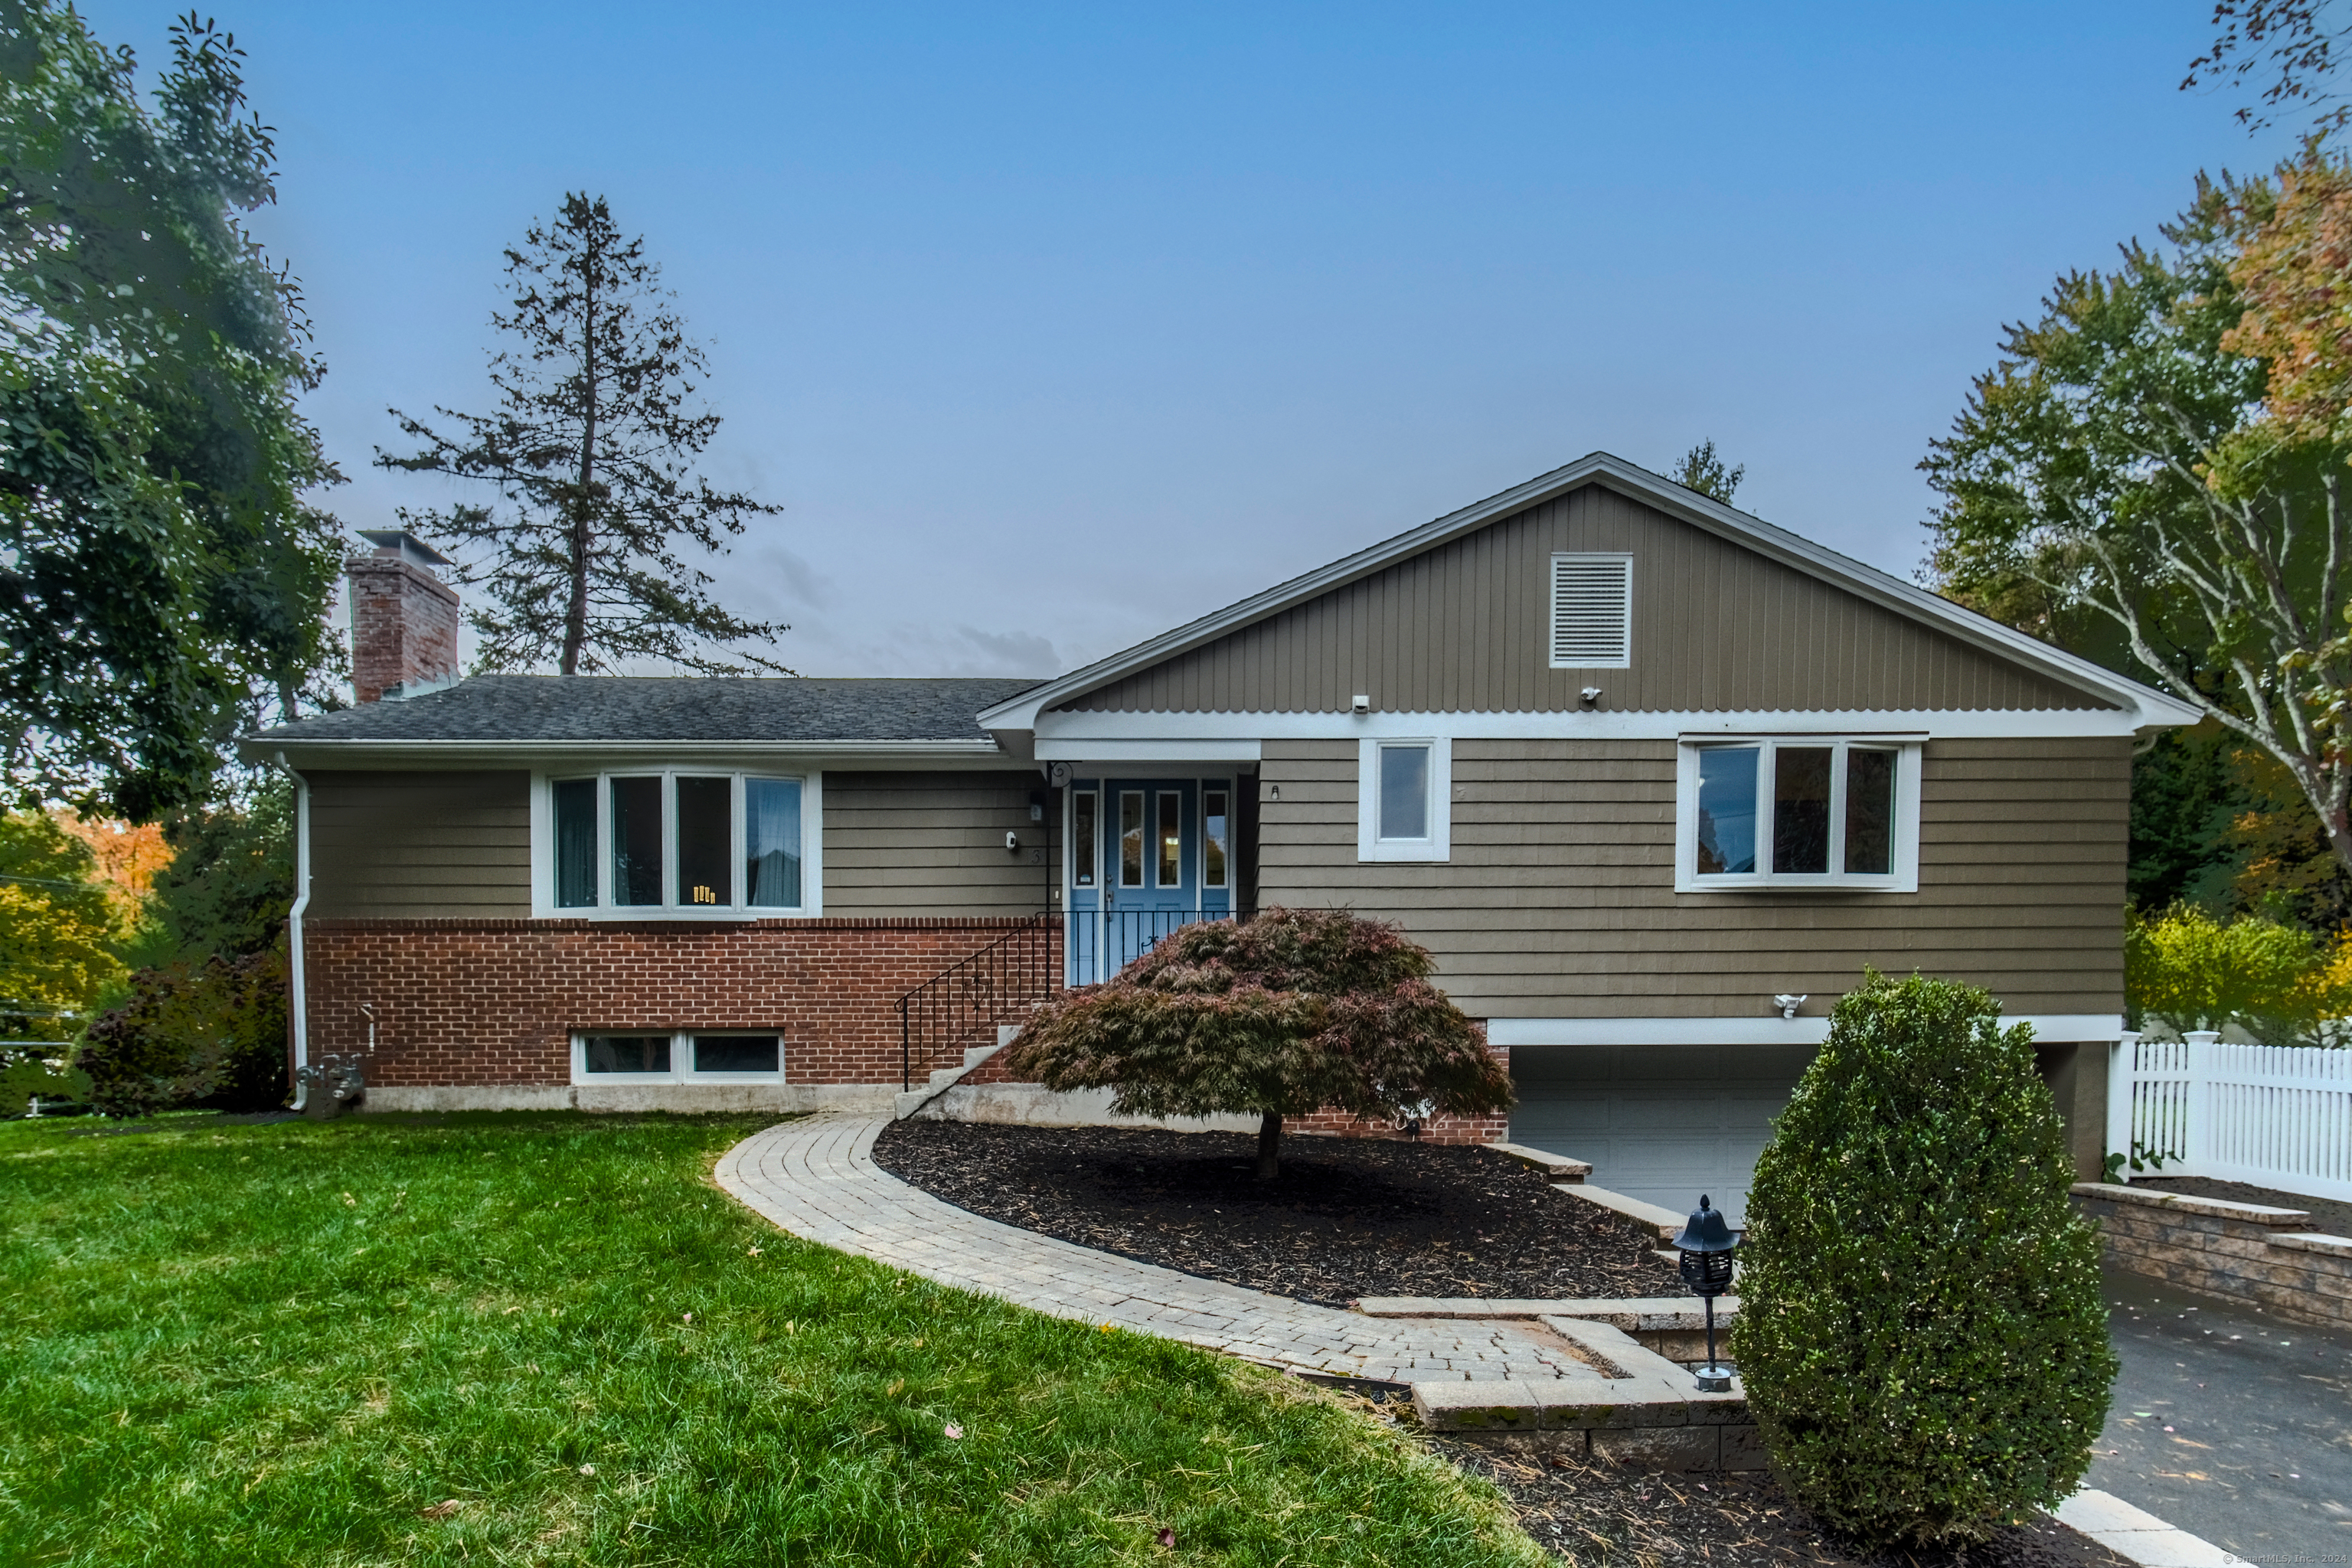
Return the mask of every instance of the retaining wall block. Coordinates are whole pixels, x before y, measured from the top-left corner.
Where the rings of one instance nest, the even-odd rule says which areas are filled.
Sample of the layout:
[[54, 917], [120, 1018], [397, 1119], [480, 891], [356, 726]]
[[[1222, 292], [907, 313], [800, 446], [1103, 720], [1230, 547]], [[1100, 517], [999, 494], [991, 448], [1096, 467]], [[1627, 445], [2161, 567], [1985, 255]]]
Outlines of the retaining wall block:
[[1718, 1428], [1713, 1426], [1647, 1427], [1593, 1430], [1591, 1451], [1595, 1458], [1606, 1457], [1619, 1463], [1656, 1469], [1713, 1469], [1720, 1467], [1721, 1452]]

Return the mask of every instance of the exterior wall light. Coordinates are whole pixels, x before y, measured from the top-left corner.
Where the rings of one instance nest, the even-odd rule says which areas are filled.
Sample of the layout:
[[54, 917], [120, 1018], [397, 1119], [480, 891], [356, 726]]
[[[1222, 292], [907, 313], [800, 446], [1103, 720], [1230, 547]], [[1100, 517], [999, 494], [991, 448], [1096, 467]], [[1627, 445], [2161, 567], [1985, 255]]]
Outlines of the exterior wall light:
[[1713, 1300], [1729, 1289], [1734, 1274], [1734, 1253], [1738, 1243], [1721, 1212], [1712, 1209], [1708, 1197], [1703, 1194], [1698, 1209], [1690, 1215], [1685, 1230], [1673, 1243], [1680, 1251], [1679, 1272], [1683, 1280], [1705, 1305], [1707, 1353], [1706, 1364], [1696, 1370], [1696, 1384], [1701, 1392], [1723, 1393], [1730, 1391], [1733, 1373], [1717, 1363]]

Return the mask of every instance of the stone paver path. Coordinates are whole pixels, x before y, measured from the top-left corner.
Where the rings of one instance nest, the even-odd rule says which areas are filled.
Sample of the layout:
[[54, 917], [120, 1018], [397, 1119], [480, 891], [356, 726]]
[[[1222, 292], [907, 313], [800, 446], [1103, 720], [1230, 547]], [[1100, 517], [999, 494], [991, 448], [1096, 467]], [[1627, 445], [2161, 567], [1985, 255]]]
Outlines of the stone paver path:
[[887, 1119], [823, 1115], [765, 1129], [726, 1152], [715, 1173], [721, 1188], [787, 1232], [963, 1289], [985, 1293], [1055, 1316], [1160, 1335], [1291, 1370], [1402, 1383], [1463, 1380], [1603, 1380], [1554, 1339], [1515, 1326], [1459, 1321], [1380, 1319], [1318, 1307], [1097, 1251], [970, 1214], [902, 1182], [876, 1165], [870, 1152]]

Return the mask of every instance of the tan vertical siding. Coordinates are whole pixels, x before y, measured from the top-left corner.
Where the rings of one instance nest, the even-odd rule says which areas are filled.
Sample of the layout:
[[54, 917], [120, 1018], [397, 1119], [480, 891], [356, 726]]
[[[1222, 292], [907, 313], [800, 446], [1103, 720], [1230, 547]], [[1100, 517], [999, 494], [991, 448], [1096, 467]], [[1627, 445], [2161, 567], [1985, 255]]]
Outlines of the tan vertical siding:
[[[1029, 817], [1030, 793], [1044, 784], [1036, 773], [1002, 772], [826, 773], [824, 788], [824, 898], [826, 915], [1011, 915], [1049, 909], [1055, 868], [1052, 863], [1032, 864], [1029, 850], [1045, 848], [1049, 825], [1058, 839], [1058, 818], [1049, 805], [1047, 824], [1033, 824]], [[1017, 833], [1023, 847], [1016, 853], [1003, 847], [1007, 831]]]
[[1357, 862], [1357, 748], [1350, 742], [1269, 742], [1261, 775], [1260, 903], [1338, 906], [1399, 921], [1439, 957], [1442, 984], [1473, 1015], [1528, 1017], [1765, 1016], [1780, 991], [1832, 997], [1855, 984], [1865, 964], [1896, 974], [1916, 970], [1985, 984], [2014, 1013], [2110, 1013], [2121, 1010], [2121, 936], [2129, 777], [2128, 740], [1931, 741], [1923, 760], [1919, 890], [1916, 893], [1674, 893], [1675, 756], [1673, 742], [1454, 742], [1451, 861], [1441, 865]]
[[[1607, 709], [1676, 711], [1733, 710], [2088, 709], [2112, 706], [1596, 484], [1517, 514], [1073, 700], [1065, 709], [1108, 711], [1340, 711], [1358, 692], [1391, 711], [1563, 711], [1579, 708], [1581, 687], [1601, 686]], [[1549, 660], [1549, 554], [1558, 551], [1628, 552], [1633, 556], [1633, 658], [1629, 669], [1551, 670]]]
[[311, 915], [320, 918], [518, 917], [530, 913], [529, 774], [521, 771], [475, 772], [321, 771], [310, 773]]

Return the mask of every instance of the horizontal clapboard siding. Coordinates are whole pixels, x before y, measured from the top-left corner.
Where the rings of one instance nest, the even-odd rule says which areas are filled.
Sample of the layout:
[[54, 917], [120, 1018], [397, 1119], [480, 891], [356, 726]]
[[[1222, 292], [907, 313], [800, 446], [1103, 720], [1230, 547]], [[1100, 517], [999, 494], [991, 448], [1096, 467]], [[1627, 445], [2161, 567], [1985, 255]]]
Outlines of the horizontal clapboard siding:
[[[1031, 864], [1028, 850], [1059, 839], [1058, 818], [1050, 809], [1046, 825], [1029, 820], [1030, 793], [1043, 783], [1034, 773], [991, 772], [827, 773], [824, 783], [824, 892], [826, 915], [918, 915], [970, 916], [1026, 914], [1047, 909], [1059, 870], [1052, 853], [1044, 864]], [[1017, 833], [1024, 848], [1016, 854], [1003, 847], [1007, 831]]]
[[1764, 1016], [1778, 991], [1833, 996], [1853, 986], [1866, 964], [1897, 974], [1917, 970], [1985, 984], [2014, 1013], [2119, 1012], [2130, 742], [2118, 740], [1929, 742], [1923, 763], [1920, 891], [1898, 896], [1826, 892], [1677, 895], [1673, 890], [1675, 760], [1671, 742], [1454, 742], [1451, 861], [1439, 866], [1356, 861], [1357, 749], [1344, 742], [1269, 742], [1261, 774], [1260, 903], [1343, 907], [1400, 922], [1439, 958], [1442, 984], [1473, 1015], [1507, 1016]]
[[519, 770], [475, 772], [320, 771], [309, 773], [312, 869], [311, 916], [320, 918], [523, 917], [530, 914], [529, 774]]
[[[1511, 517], [1072, 700], [1065, 709], [1108, 711], [1344, 712], [1360, 692], [1383, 711], [1562, 711], [1579, 709], [1583, 686], [1601, 686], [1604, 709], [1661, 711], [2094, 709], [2111, 705], [1766, 558], [1597, 484]], [[1553, 553], [1623, 552], [1633, 556], [1631, 668], [1579, 669], [1550, 667]]]

